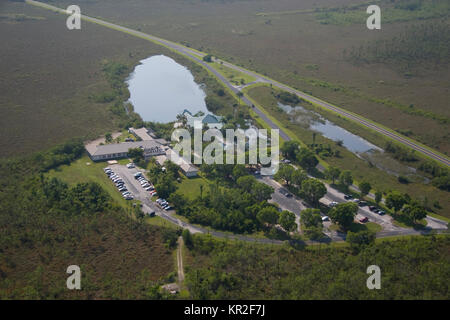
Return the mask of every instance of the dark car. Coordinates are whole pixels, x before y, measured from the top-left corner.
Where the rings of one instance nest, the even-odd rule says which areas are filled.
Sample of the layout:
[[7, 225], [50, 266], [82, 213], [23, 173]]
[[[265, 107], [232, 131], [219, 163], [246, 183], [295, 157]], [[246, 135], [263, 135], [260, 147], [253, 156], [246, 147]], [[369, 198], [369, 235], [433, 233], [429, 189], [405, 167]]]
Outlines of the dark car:
[[378, 210], [379, 209], [375, 206], [369, 206], [369, 210], [373, 212], [377, 212]]
[[361, 201], [357, 204], [361, 207], [367, 206], [367, 202], [363, 201]]
[[359, 219], [359, 222], [364, 223], [368, 222], [368, 218], [366, 217], [362, 217], [364, 218]]

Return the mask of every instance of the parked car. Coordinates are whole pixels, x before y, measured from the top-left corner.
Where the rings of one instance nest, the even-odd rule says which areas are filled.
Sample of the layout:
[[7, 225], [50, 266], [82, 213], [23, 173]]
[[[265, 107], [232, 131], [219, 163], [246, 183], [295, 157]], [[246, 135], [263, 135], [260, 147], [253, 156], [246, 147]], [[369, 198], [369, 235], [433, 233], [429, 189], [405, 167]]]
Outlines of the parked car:
[[368, 205], [367, 202], [363, 201], [359, 201], [361, 202], [358, 202], [358, 205], [361, 207], [367, 206]]
[[322, 219], [323, 222], [328, 221], [329, 221], [329, 217], [327, 216], [323, 216]]
[[379, 210], [378, 213], [380, 215], [385, 215], [385, 211], [381, 210]]
[[359, 222], [364, 223], [368, 222], [368, 218], [366, 217], [362, 217], [364, 218], [359, 219]]
[[125, 197], [125, 200], [132, 200], [135, 198], [132, 196], [129, 196]]
[[154, 187], [152, 186], [148, 186], [150, 187], [146, 187], [145, 190], [148, 191], [153, 191], [154, 189]]
[[142, 176], [142, 172], [138, 172], [134, 174], [135, 179], [137, 179]]
[[332, 208], [336, 206], [337, 204], [338, 206], [338, 203], [334, 201], [332, 201], [329, 205], [330, 208]]
[[353, 199], [352, 202], [357, 203], [361, 202], [360, 201], [360, 199]]
[[377, 212], [378, 210], [379, 209], [375, 206], [369, 206], [369, 210], [373, 212]]
[[172, 207], [171, 206], [168, 206], [164, 207], [164, 211], [165, 209], [167, 211], [172, 209]]
[[345, 196], [344, 194], [344, 199], [349, 200], [353, 199], [353, 196], [348, 194], [346, 194]]
[[119, 192], [123, 192], [127, 191], [127, 188], [125, 187], [120, 188], [118, 190]]
[[132, 168], [135, 168], [135, 165], [132, 163], [130, 163], [125, 166], [130, 169]]

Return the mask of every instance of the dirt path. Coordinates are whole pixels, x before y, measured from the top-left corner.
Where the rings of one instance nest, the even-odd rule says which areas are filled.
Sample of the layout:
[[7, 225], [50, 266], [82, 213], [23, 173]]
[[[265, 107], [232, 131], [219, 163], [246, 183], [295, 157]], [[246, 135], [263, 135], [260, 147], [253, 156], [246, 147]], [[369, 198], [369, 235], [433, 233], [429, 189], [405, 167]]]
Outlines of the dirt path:
[[178, 282], [181, 289], [185, 276], [184, 273], [183, 259], [182, 254], [182, 250], [184, 245], [183, 238], [180, 236], [178, 240], [177, 256], [177, 260], [178, 278]]

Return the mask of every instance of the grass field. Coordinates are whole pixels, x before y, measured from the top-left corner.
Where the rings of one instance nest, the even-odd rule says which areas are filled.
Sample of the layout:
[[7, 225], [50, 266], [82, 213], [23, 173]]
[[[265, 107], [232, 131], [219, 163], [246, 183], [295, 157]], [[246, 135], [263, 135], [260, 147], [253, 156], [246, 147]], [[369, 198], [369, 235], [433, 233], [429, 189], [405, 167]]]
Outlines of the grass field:
[[251, 76], [233, 69], [231, 69], [219, 63], [215, 62], [213, 62], [213, 67], [217, 70], [226, 78], [232, 83], [235, 85], [244, 85], [252, 82], [256, 80], [255, 78]]
[[48, 174], [49, 177], [55, 177], [60, 179], [69, 184], [73, 184], [85, 182], [96, 182], [100, 184], [114, 200], [118, 204], [124, 207], [128, 207], [130, 202], [123, 199], [123, 198], [113, 183], [103, 171], [103, 168], [109, 166], [104, 162], [94, 162], [86, 155], [75, 161], [68, 166], [64, 165], [56, 170], [51, 170]]
[[178, 193], [186, 197], [191, 200], [192, 200], [200, 196], [200, 189], [202, 185], [203, 187], [203, 195], [207, 195], [209, 188], [209, 181], [201, 177], [189, 178], [183, 177], [182, 181], [178, 186], [177, 193]]
[[[449, 97], [448, 85], [450, 78], [449, 69], [416, 62], [408, 72], [398, 72], [393, 64], [386, 63], [364, 64], [354, 64], [344, 59], [344, 53], [361, 46], [372, 45], [379, 40], [393, 39], [412, 25], [435, 23], [442, 11], [440, 7], [445, 1], [436, 1], [429, 7], [430, 0], [418, 11], [403, 8], [389, 9], [381, 31], [368, 31], [362, 17], [366, 17], [364, 1], [338, 0], [300, 1], [292, 0], [267, 0], [263, 4], [253, 1], [204, 1], [196, 0], [185, 2], [171, 0], [155, 3], [142, 0], [132, 0], [125, 3], [115, 0], [105, 3], [100, 1], [80, 2], [86, 12], [137, 29], [156, 35], [217, 56], [236, 64], [241, 65], [294, 87], [311, 93], [325, 100], [397, 130], [409, 132], [411, 137], [444, 153], [450, 152], [448, 125], [424, 115], [412, 114], [410, 107], [447, 118], [450, 114], [447, 104]], [[69, 1], [59, 0], [54, 2], [64, 7]], [[391, 8], [392, 4], [383, 0], [381, 5]], [[351, 23], [339, 23], [349, 17]], [[318, 13], [315, 8], [328, 8]], [[442, 67], [448, 62], [441, 61]], [[322, 14], [322, 18], [318, 19], [318, 14]], [[433, 13], [424, 17], [427, 12]]]

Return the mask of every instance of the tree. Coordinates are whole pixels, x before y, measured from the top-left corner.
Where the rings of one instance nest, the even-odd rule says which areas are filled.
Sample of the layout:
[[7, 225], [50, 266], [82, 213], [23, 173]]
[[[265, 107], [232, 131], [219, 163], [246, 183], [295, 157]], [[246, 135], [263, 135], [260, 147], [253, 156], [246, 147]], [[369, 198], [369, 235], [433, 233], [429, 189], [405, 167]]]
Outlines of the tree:
[[303, 182], [301, 186], [301, 189], [305, 197], [309, 202], [315, 206], [317, 206], [320, 199], [321, 198], [327, 193], [327, 189], [323, 183], [316, 179], [311, 178], [304, 181]]
[[406, 197], [402, 194], [401, 193], [396, 191], [391, 191], [387, 196], [385, 201], [386, 205], [389, 209], [393, 209], [396, 213], [400, 210], [401, 210], [404, 205], [408, 202]]
[[164, 167], [166, 168], [166, 172], [169, 173], [171, 173], [175, 179], [178, 179], [180, 176], [180, 167], [175, 163], [171, 161], [167, 160], [164, 163]]
[[298, 162], [301, 166], [307, 170], [309, 170], [315, 168], [319, 162], [313, 152], [306, 148], [301, 148], [297, 153], [296, 158]]
[[188, 249], [192, 249], [193, 247], [193, 240], [192, 235], [188, 229], [184, 229], [182, 233], [182, 236], [184, 243]]
[[329, 166], [325, 171], [325, 175], [327, 179], [332, 180], [332, 183], [335, 184], [335, 180], [338, 179], [341, 173], [341, 170], [338, 168], [333, 166]]
[[340, 225], [343, 230], [347, 230], [353, 222], [358, 210], [358, 204], [351, 202], [341, 203], [337, 205], [329, 212], [329, 216], [331, 220], [335, 223]]
[[243, 176], [249, 175], [247, 170], [243, 164], [236, 164], [233, 169], [232, 174], [234, 180], [237, 181], [237, 179]]
[[275, 179], [278, 180], [284, 180], [287, 186], [288, 185], [289, 187], [291, 180], [292, 182], [292, 176], [295, 170], [295, 169], [293, 166], [289, 165], [281, 165], [278, 171], [274, 176]]
[[208, 63], [212, 62], [212, 55], [210, 54], [208, 54], [203, 57], [203, 61], [208, 62], [210, 62]]
[[263, 208], [261, 211], [258, 212], [257, 216], [257, 220], [262, 224], [275, 225], [278, 221], [278, 215], [279, 217], [278, 211], [273, 207], [271, 206]]
[[254, 181], [256, 182], [252, 185], [251, 193], [259, 202], [267, 200], [266, 201], [270, 199], [272, 194], [273, 194], [274, 190], [273, 188], [263, 183], [258, 182]]
[[240, 90], [238, 93], [237, 91], [238, 101], [238, 105], [240, 105], [240, 101], [241, 99], [244, 95]]
[[374, 243], [375, 242], [376, 234], [369, 230], [365, 231], [356, 232], [356, 233], [350, 231], [347, 233], [346, 240], [350, 245], [353, 249], [359, 251], [362, 247], [367, 246]]
[[340, 182], [343, 186], [347, 187], [347, 188], [353, 184], [353, 179], [352, 175], [350, 171], [346, 170], [341, 173], [339, 177]]
[[297, 230], [297, 225], [295, 221], [295, 214], [289, 211], [285, 210], [280, 213], [278, 223], [288, 232], [292, 232], [296, 230]]
[[183, 215], [186, 210], [186, 207], [188, 203], [188, 201], [186, 197], [178, 193], [173, 193], [168, 197], [168, 201], [173, 204], [176, 209], [178, 214]]
[[237, 185], [246, 192], [249, 193], [252, 191], [252, 188], [256, 181], [256, 180], [253, 176], [247, 175], [248, 176], [244, 176], [237, 179]]
[[294, 160], [295, 160], [296, 156], [296, 154], [298, 151], [300, 147], [300, 146], [299, 142], [293, 140], [289, 140], [284, 142], [282, 148], [281, 146], [281, 151], [284, 156], [289, 159]]
[[375, 194], [375, 201], [377, 205], [381, 202], [382, 198], [382, 192], [380, 191], [376, 191]]
[[370, 191], [372, 187], [371, 187], [370, 183], [366, 181], [362, 181], [359, 185], [359, 187], [361, 194], [362, 198], [364, 198]]
[[157, 190], [158, 194], [161, 198], [167, 198], [173, 193], [176, 191], [177, 187], [174, 182], [174, 179], [172, 175], [168, 173], [165, 174], [161, 176], [161, 177], [155, 185], [155, 189]]
[[402, 209], [402, 213], [415, 223], [420, 220], [424, 219], [427, 215], [427, 212], [425, 208], [418, 203], [418, 202], [415, 201], [410, 204], [406, 204]]
[[319, 209], [315, 209], [310, 208], [303, 210], [301, 213], [301, 220], [305, 227], [308, 228], [321, 226], [323, 225], [322, 220]]
[[108, 143], [112, 142], [113, 138], [112, 140], [112, 137], [111, 133], [106, 133], [105, 137], [105, 141]]
[[434, 178], [432, 181], [432, 184], [436, 187], [443, 190], [448, 191], [450, 191], [450, 175], [442, 175], [442, 176]]
[[292, 183], [298, 186], [301, 186], [302, 182], [309, 178], [308, 177], [307, 173], [303, 170], [299, 169], [294, 171], [291, 177], [292, 181]]
[[144, 160], [144, 154], [143, 156], [144, 150], [140, 148], [130, 148], [128, 151], [128, 156], [133, 159], [133, 162], [137, 163], [143, 160]]

